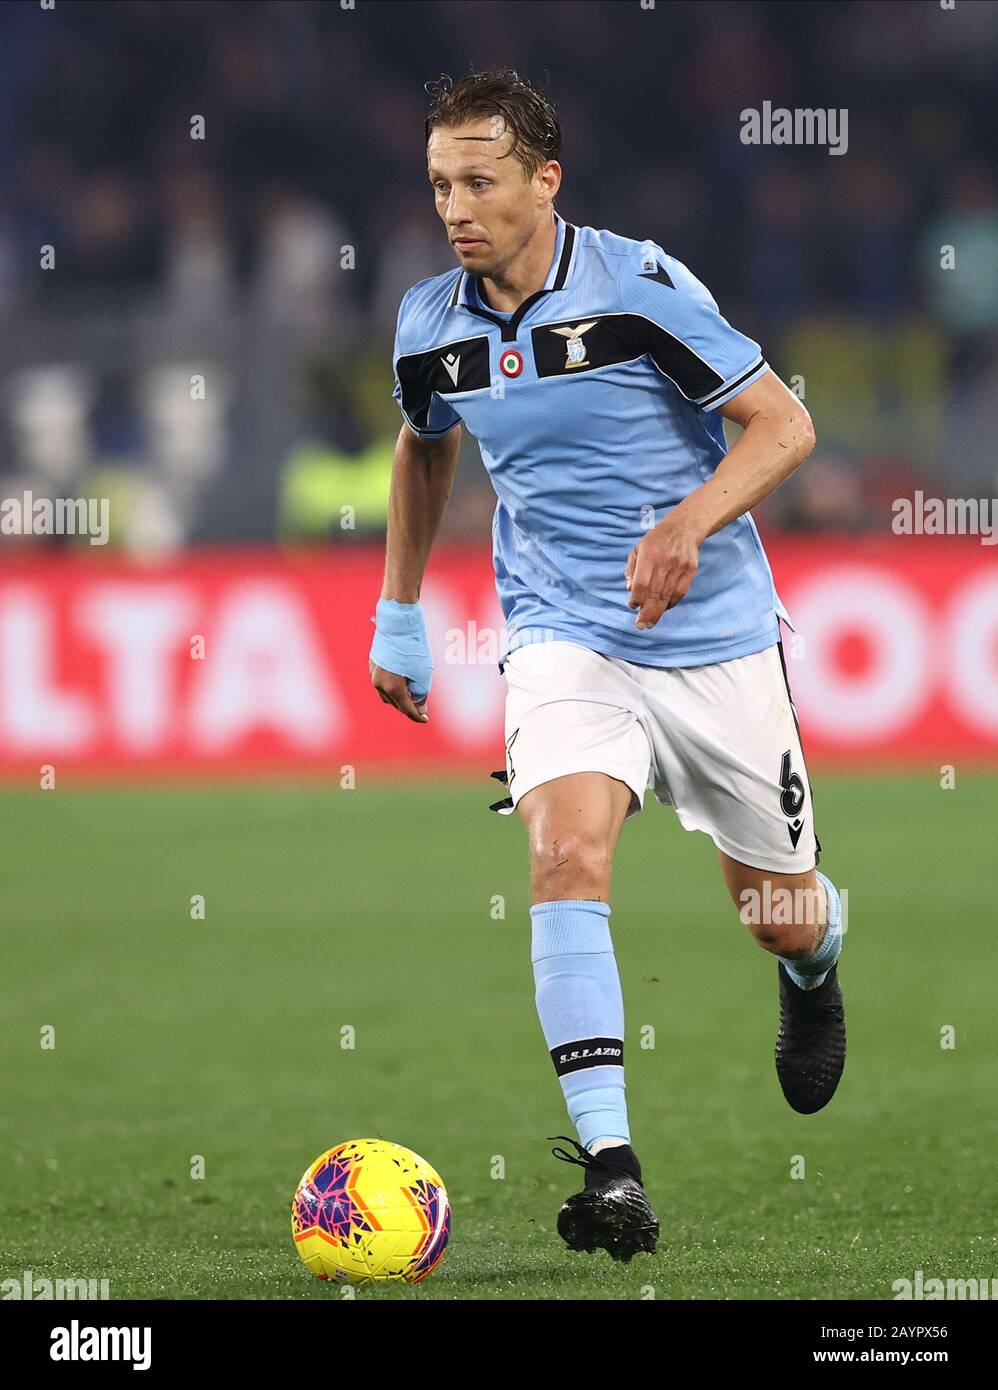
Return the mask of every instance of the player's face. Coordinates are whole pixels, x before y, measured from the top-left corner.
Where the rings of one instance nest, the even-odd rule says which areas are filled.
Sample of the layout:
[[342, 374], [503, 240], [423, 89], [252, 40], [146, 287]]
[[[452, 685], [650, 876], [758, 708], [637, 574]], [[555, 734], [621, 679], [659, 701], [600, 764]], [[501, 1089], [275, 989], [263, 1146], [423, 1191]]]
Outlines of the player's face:
[[435, 128], [427, 147], [429, 179], [434, 190], [436, 207], [462, 268], [475, 275], [493, 276], [502, 272], [532, 238], [551, 202], [550, 181], [539, 172], [529, 179], [517, 157], [508, 154], [513, 142], [501, 118], [485, 117], [459, 126]]

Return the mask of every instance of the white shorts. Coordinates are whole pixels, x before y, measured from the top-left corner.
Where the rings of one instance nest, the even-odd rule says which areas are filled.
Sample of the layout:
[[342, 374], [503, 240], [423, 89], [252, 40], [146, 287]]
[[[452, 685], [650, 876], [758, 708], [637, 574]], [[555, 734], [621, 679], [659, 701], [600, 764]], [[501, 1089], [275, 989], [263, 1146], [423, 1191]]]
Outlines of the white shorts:
[[744, 657], [698, 667], [659, 669], [597, 654], [573, 642], [559, 641], [530, 643], [515, 650], [503, 665], [507, 684], [505, 731], [509, 795], [514, 805], [530, 790], [555, 778], [586, 771], [600, 772], [624, 782], [634, 794], [628, 816], [640, 810], [648, 786], [660, 803], [673, 806], [684, 829], [707, 832], [721, 851], [749, 866], [781, 873], [804, 873], [814, 867], [820, 847], [814, 832], [811, 791], [779, 643]]

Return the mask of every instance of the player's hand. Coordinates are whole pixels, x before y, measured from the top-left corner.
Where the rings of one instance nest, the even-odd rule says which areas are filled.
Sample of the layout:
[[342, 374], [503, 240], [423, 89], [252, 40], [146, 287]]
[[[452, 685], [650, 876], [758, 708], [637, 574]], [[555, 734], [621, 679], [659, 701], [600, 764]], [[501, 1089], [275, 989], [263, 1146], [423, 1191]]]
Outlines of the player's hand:
[[375, 620], [375, 633], [369, 664], [372, 681], [383, 703], [393, 705], [414, 722], [427, 723], [428, 717], [425, 706], [432, 682], [433, 664], [423, 612], [420, 603], [404, 603], [382, 598], [377, 605]]
[[420, 702], [415, 701], [409, 689], [409, 682], [405, 677], [382, 669], [371, 660], [369, 664], [372, 683], [377, 691], [382, 703], [393, 705], [414, 722], [424, 723], [428, 722], [425, 695]]
[[652, 628], [666, 611], [679, 603], [688, 591], [697, 571], [701, 538], [682, 515], [675, 511], [670, 513], [641, 539], [629, 555], [625, 569], [625, 578], [630, 594], [628, 608], [638, 610], [636, 626], [640, 631]]

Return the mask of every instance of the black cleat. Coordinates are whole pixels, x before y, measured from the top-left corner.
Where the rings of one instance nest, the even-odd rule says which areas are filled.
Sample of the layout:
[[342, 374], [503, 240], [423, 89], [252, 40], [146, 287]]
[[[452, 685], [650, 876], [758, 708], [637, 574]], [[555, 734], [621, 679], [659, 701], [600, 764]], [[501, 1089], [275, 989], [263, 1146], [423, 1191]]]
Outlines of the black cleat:
[[642, 1185], [640, 1165], [630, 1145], [608, 1147], [594, 1155], [576, 1141], [565, 1136], [552, 1136], [574, 1145], [580, 1156], [576, 1157], [558, 1148], [551, 1151], [557, 1157], [586, 1169], [585, 1189], [569, 1197], [559, 1211], [556, 1228], [570, 1249], [591, 1253], [600, 1247], [616, 1259], [627, 1263], [637, 1251], [655, 1254], [659, 1225]]
[[828, 1104], [835, 1092], [844, 1068], [846, 1052], [846, 1036], [842, 993], [837, 976], [837, 965], [832, 965], [820, 987], [803, 991], [793, 982], [782, 962], [778, 962], [780, 998], [780, 1023], [775, 1052], [777, 1073], [786, 1099], [795, 1111], [805, 1114], [815, 1113]]

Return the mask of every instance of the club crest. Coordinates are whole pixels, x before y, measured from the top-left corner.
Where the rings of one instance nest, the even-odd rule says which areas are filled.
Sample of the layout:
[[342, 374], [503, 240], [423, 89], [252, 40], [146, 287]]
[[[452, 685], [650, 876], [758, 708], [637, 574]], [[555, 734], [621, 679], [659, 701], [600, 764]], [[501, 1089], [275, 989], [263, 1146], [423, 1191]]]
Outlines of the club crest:
[[567, 370], [591, 365], [586, 356], [586, 348], [581, 336], [597, 325], [597, 321], [590, 321], [574, 326], [565, 326], [549, 329], [554, 333], [567, 339], [566, 349], [567, 353], [565, 365]]

